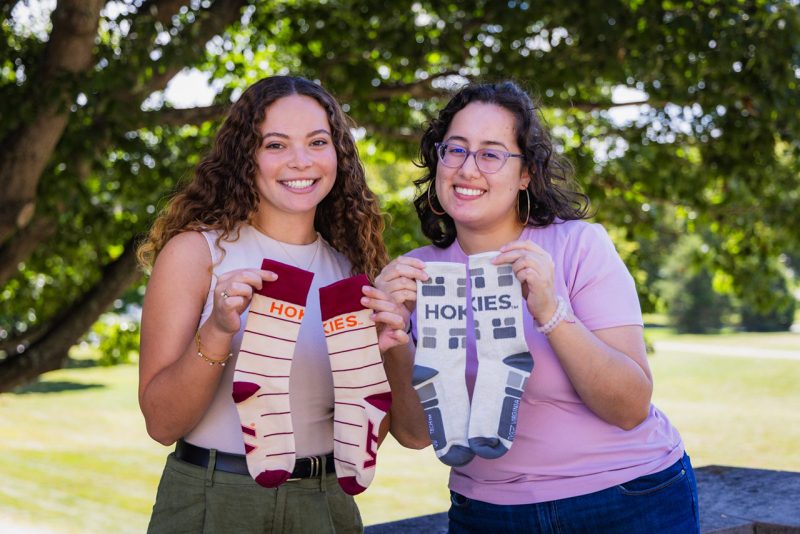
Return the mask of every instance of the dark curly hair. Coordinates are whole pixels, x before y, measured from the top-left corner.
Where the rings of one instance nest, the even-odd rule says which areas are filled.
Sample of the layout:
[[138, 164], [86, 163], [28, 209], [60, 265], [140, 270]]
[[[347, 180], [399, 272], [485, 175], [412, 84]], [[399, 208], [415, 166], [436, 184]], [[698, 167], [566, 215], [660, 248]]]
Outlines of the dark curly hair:
[[270, 105], [280, 98], [292, 95], [313, 97], [326, 111], [337, 156], [337, 174], [333, 188], [317, 207], [314, 224], [316, 230], [337, 250], [345, 255], [353, 265], [353, 274], [364, 272], [372, 280], [389, 260], [382, 238], [384, 225], [375, 196], [366, 184], [365, 175], [350, 129], [350, 122], [335, 99], [319, 85], [303, 78], [288, 76], [275, 76], [262, 79], [248, 88], [233, 106], [217, 134], [211, 151], [196, 168], [193, 180], [181, 191], [174, 196], [155, 222], [147, 238], [137, 251], [140, 262], [144, 267], [150, 267], [169, 239], [184, 231], [222, 230], [217, 243], [232, 236], [237, 240], [239, 225], [250, 220], [260, 204], [255, 182], [257, 170], [256, 154], [261, 142], [260, 126], [265, 119]]
[[[518, 145], [524, 155], [524, 161], [531, 179], [528, 188], [531, 204], [528, 211], [526, 194], [523, 189], [518, 196], [518, 213], [529, 212], [526, 225], [542, 227], [553, 223], [557, 217], [562, 220], [584, 219], [589, 216], [589, 198], [578, 190], [573, 178], [573, 169], [569, 162], [554, 152], [549, 133], [545, 128], [529, 95], [514, 82], [505, 81], [500, 83], [470, 84], [458, 91], [449, 102], [429, 124], [421, 140], [419, 167], [426, 169], [426, 174], [415, 182], [418, 194], [414, 203], [424, 233], [436, 246], [444, 248], [452, 244], [456, 237], [455, 223], [449, 215], [437, 215], [431, 208], [430, 202], [436, 202], [435, 190], [429, 193], [428, 188], [433, 187], [439, 158], [434, 144], [442, 141], [455, 114], [472, 102], [479, 102], [497, 105], [511, 112], [515, 118], [515, 130]], [[439, 205], [435, 210], [439, 212], [443, 211]]]

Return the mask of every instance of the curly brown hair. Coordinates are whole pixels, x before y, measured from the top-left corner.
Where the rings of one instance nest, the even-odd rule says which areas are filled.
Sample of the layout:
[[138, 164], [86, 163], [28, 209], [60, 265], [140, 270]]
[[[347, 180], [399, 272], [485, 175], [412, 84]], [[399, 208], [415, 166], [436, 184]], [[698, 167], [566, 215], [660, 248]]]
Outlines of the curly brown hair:
[[373, 280], [389, 260], [382, 237], [384, 225], [375, 195], [367, 186], [364, 171], [350, 129], [350, 121], [334, 98], [320, 86], [303, 78], [288, 76], [275, 76], [262, 79], [248, 88], [231, 108], [216, 137], [211, 151], [197, 167], [192, 181], [171, 199], [168, 205], [155, 221], [147, 238], [138, 249], [139, 262], [146, 268], [151, 267], [156, 257], [170, 239], [181, 232], [215, 229], [221, 230], [217, 243], [230, 237], [238, 239], [238, 226], [249, 221], [259, 207], [259, 194], [256, 188], [257, 163], [255, 157], [261, 142], [260, 126], [264, 121], [270, 105], [280, 98], [293, 95], [312, 97], [326, 110], [337, 156], [337, 173], [333, 188], [317, 207], [314, 226], [324, 239], [351, 261], [353, 274], [364, 273]]
[[[436, 246], [444, 248], [452, 244], [456, 237], [455, 223], [449, 215], [437, 215], [430, 205], [437, 197], [427, 190], [434, 185], [439, 160], [435, 145], [443, 140], [455, 114], [472, 102], [479, 102], [497, 105], [511, 112], [515, 119], [515, 134], [531, 179], [527, 190], [530, 195], [529, 200], [524, 189], [517, 198], [519, 213], [528, 213], [527, 225], [542, 227], [553, 223], [556, 219], [567, 220], [583, 219], [589, 216], [589, 197], [578, 191], [572, 177], [573, 169], [569, 162], [554, 152], [549, 133], [544, 127], [528, 94], [512, 81], [505, 81], [497, 84], [470, 84], [458, 91], [449, 102], [429, 124], [421, 140], [419, 166], [426, 169], [426, 174], [414, 182], [419, 193], [414, 202], [423, 232]], [[440, 206], [434, 209], [439, 212], [443, 211]]]

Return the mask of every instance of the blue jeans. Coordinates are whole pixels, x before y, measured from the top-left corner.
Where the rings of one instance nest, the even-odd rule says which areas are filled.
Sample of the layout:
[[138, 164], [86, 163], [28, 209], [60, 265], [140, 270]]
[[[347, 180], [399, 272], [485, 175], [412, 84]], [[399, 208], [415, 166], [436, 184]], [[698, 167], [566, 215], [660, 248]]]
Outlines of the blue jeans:
[[590, 494], [541, 503], [517, 505], [496, 505], [468, 498], [451, 491], [451, 506], [449, 512], [449, 534], [480, 533], [522, 533], [563, 534], [570, 533], [605, 534], [686, 534], [699, 533], [699, 519], [697, 489], [694, 473], [688, 455], [684, 456], [673, 465], [657, 473], [640, 477], [629, 482]]

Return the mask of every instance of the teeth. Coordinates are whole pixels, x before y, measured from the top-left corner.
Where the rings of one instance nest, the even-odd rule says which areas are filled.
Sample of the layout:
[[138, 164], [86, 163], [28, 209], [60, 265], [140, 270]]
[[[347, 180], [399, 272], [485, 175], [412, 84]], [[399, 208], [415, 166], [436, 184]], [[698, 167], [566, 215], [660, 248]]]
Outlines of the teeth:
[[305, 188], [311, 186], [314, 182], [314, 180], [308, 179], [298, 180], [284, 181], [283, 184], [291, 188], [300, 189]]
[[461, 187], [455, 187], [455, 191], [461, 195], [470, 196], [478, 196], [483, 195], [484, 191], [478, 189], [474, 189]]

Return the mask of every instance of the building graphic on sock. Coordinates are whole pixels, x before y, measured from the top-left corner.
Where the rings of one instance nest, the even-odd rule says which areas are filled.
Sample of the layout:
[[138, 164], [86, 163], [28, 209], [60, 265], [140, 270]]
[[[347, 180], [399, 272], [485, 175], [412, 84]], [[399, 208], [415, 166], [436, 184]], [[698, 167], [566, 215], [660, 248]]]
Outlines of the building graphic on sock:
[[467, 443], [469, 400], [464, 377], [466, 362], [466, 325], [467, 311], [466, 290], [468, 281], [464, 264], [430, 262], [425, 266], [430, 278], [418, 285], [417, 314], [419, 340], [412, 377], [412, 384], [419, 396], [427, 422], [428, 430], [434, 450], [441, 461], [449, 466], [459, 466], [468, 463], [474, 456]]

